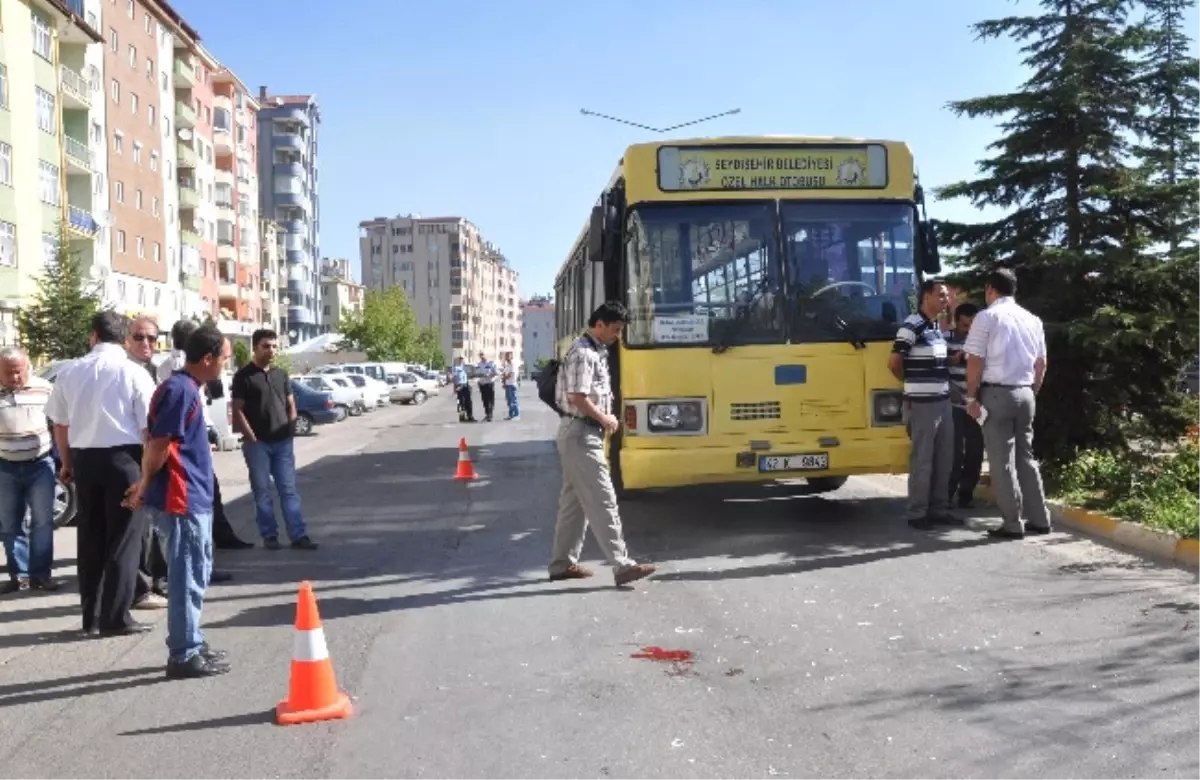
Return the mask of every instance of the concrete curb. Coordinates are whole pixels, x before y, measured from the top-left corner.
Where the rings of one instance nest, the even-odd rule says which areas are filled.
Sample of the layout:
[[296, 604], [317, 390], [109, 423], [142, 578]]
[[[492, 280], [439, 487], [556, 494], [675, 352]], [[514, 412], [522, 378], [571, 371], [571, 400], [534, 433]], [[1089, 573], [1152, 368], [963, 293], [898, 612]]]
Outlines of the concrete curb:
[[[1175, 534], [1150, 528], [1133, 522], [1121, 520], [1093, 511], [1065, 505], [1055, 501], [1048, 501], [1049, 507], [1054, 522], [1092, 536], [1108, 540], [1118, 546], [1161, 560], [1170, 560], [1194, 569], [1200, 569], [1200, 540], [1180, 538]], [[979, 498], [995, 503], [989, 477], [985, 474], [981, 478], [975, 494]]]

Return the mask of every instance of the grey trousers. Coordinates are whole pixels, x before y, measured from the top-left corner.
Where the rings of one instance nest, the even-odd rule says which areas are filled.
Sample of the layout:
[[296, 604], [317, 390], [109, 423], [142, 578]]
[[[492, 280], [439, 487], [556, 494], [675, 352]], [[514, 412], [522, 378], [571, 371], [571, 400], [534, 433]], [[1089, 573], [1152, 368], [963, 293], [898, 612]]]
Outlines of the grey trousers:
[[607, 560], [615, 569], [614, 574], [620, 574], [637, 564], [627, 553], [615, 494], [605, 453], [603, 431], [574, 418], [561, 419], [557, 437], [557, 447], [560, 459], [562, 482], [549, 574], [555, 575], [578, 563], [589, 524]]
[[1026, 387], [985, 386], [980, 389], [979, 400], [988, 413], [983, 426], [983, 433], [990, 471], [991, 486], [1002, 517], [1002, 528], [1015, 531], [1024, 529], [1021, 520], [1022, 508], [1029, 524], [1038, 528], [1050, 528], [1050, 521], [1039, 466], [1033, 454], [1033, 423], [1036, 411], [1036, 401], [1033, 389]]
[[953, 408], [949, 399], [937, 401], [911, 402], [909, 412], [908, 431], [911, 442], [909, 469], [907, 516], [909, 520], [944, 517], [950, 514], [950, 478], [952, 469], [955, 438]]

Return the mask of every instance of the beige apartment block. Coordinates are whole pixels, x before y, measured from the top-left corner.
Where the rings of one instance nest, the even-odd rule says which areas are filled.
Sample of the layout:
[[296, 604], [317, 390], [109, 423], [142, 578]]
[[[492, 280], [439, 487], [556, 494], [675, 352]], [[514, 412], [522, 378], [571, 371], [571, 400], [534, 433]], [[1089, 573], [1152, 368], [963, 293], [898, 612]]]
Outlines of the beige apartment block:
[[365, 295], [365, 287], [354, 280], [351, 273], [349, 260], [324, 258], [321, 264], [321, 275], [323, 315], [322, 324], [326, 332], [336, 332], [345, 320], [353, 317], [362, 311]]
[[519, 360], [521, 353], [521, 316], [517, 289], [518, 275], [497, 247], [484, 240], [478, 228], [462, 217], [423, 218], [412, 214], [391, 219], [380, 217], [360, 223], [360, 252], [363, 286], [380, 291], [398, 286], [406, 292], [421, 326], [435, 326], [441, 334], [443, 351], [450, 359], [461, 356], [475, 363], [481, 352], [493, 359], [510, 350]]
[[258, 221], [259, 254], [260, 262], [263, 325], [281, 335], [286, 304], [287, 271], [281, 265], [283, 253], [283, 231], [277, 223], [260, 217]]

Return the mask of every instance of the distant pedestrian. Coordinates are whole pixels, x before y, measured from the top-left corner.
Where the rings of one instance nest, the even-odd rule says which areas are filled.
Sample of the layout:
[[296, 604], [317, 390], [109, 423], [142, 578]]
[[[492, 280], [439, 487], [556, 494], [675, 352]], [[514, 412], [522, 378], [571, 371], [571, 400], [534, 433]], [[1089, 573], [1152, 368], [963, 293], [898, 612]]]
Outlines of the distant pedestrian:
[[927, 280], [921, 285], [918, 311], [906, 318], [897, 333], [888, 365], [891, 373], [903, 382], [905, 401], [909, 411], [908, 431], [911, 442], [909, 466], [907, 518], [910, 526], [920, 530], [929, 530], [936, 524], [956, 524], [960, 522], [950, 513], [949, 486], [953, 457], [954, 435], [946, 343], [936, 322], [948, 307], [948, 289], [940, 280]]
[[589, 319], [589, 329], [572, 343], [559, 369], [557, 380], [557, 406], [564, 414], [557, 433], [562, 482], [549, 573], [550, 581], [589, 578], [594, 572], [578, 563], [589, 524], [606, 558], [613, 567], [615, 585], [622, 586], [651, 575], [655, 570], [654, 565], [637, 563], [627, 554], [616, 494], [612, 484], [605, 448], [605, 435], [619, 431], [619, 420], [611, 413], [612, 399], [611, 377], [608, 364], [608, 347], [618, 340], [628, 318], [625, 307], [616, 301], [598, 306]]
[[950, 484], [951, 499], [957, 494], [958, 505], [963, 508], [972, 507], [974, 492], [980, 477], [984, 447], [982, 430], [979, 422], [968, 414], [966, 408], [966, 390], [967, 356], [963, 349], [974, 318], [979, 308], [970, 302], [957, 305], [953, 315], [953, 328], [947, 338], [951, 391], [954, 419], [955, 442]]
[[169, 574], [167, 632], [168, 661], [165, 674], [171, 678], [192, 678], [212, 676], [230, 671], [223, 652], [210, 648], [199, 626], [204, 598], [212, 568], [213, 465], [204, 417], [201, 390], [203, 383], [219, 376], [230, 351], [229, 343], [216, 327], [208, 326], [197, 329], [187, 340], [185, 368], [169, 376], [155, 391], [149, 410], [149, 433], [140, 482], [130, 487], [125, 498], [127, 506], [137, 509], [144, 504], [169, 549]]
[[[153, 524], [146, 522], [133, 609], [138, 610], [152, 610], [165, 609], [167, 605], [167, 564], [163, 545]], [[151, 317], [141, 316], [130, 320], [125, 346], [130, 359], [147, 370], [157, 384], [157, 373], [153, 363], [159, 332], [158, 324]]]
[[[1052, 530], [1038, 464], [1033, 451], [1033, 427], [1036, 411], [1036, 395], [1042, 386], [1047, 366], [1047, 351], [1042, 321], [1014, 300], [1018, 280], [1012, 270], [1002, 269], [990, 273], [986, 280], [985, 295], [988, 306], [975, 317], [964, 348], [968, 356], [966, 397], [968, 414], [978, 419], [986, 408], [983, 434], [990, 470], [991, 485], [1002, 517], [1002, 526], [989, 532], [995, 538], [1020, 539], [1027, 533], [1046, 534]], [[1027, 522], [1022, 524], [1022, 510]]]
[[475, 422], [473, 411], [473, 403], [470, 382], [462, 356], [455, 358], [451, 372], [458, 404], [459, 422]]
[[501, 373], [508, 409], [507, 420], [520, 420], [520, 411], [518, 397], [518, 384], [517, 371], [514, 359], [514, 353], [510, 351], [505, 353], [501, 368]]
[[78, 514], [76, 519], [78, 571], [84, 634], [137, 634], [150, 630], [150, 626], [133, 620], [130, 610], [135, 596], [146, 519], [122, 505], [127, 489], [139, 481], [149, 404], [156, 385], [147, 371], [129, 358], [124, 346], [128, 322], [125, 316], [105, 310], [92, 317], [91, 352], [64, 369], [57, 377], [45, 412], [54, 425], [61, 462], [61, 480], [77, 484]]
[[297, 414], [289, 376], [286, 371], [274, 364], [278, 348], [278, 336], [273, 330], [261, 329], [252, 334], [252, 360], [233, 376], [231, 391], [234, 421], [243, 438], [242, 452], [249, 472], [251, 487], [255, 502], [257, 523], [267, 549], [279, 549], [277, 525], [271, 491], [272, 481], [279, 497], [291, 547], [314, 551], [318, 546], [308, 537], [296, 483], [293, 427]]
[[[45, 410], [53, 387], [51, 383], [32, 374], [28, 355], [18, 347], [0, 348], [0, 532], [8, 564], [9, 581], [0, 586], [0, 593], [10, 593], [29, 588], [45, 591], [57, 591], [61, 585], [52, 578], [54, 529], [55, 468], [51, 454], [52, 438]], [[23, 526], [27, 511], [30, 519], [30, 530], [26, 534]]]
[[497, 372], [496, 364], [487, 358], [484, 352], [479, 352], [479, 362], [476, 367], [477, 382], [484, 411], [484, 422], [492, 422], [495, 400], [495, 388], [494, 383]]

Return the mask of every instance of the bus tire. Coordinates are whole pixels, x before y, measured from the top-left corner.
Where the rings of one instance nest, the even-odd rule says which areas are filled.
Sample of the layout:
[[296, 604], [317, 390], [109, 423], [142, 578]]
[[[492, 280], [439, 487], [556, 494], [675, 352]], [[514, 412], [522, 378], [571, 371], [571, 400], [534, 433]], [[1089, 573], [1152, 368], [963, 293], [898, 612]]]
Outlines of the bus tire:
[[813, 493], [822, 493], [833, 492], [845, 485], [848, 480], [847, 476], [840, 476], [836, 477], [820, 477], [807, 479], [807, 484]]

